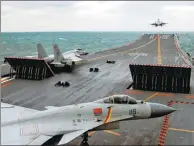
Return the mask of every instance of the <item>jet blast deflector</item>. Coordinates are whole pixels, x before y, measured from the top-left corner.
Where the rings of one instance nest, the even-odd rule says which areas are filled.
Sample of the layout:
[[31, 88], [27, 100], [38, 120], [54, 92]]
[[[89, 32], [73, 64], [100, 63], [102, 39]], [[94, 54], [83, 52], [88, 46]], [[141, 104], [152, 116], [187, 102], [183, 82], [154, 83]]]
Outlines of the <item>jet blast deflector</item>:
[[5, 57], [5, 60], [9, 63], [11, 67], [10, 73], [10, 75], [12, 71], [15, 70], [15, 78], [25, 79], [34, 80], [42, 80], [49, 77], [54, 76], [54, 72], [52, 71], [50, 67], [45, 60], [41, 59], [32, 58], [28, 58], [10, 57]]
[[183, 93], [190, 93], [190, 83], [191, 71], [191, 67], [189, 66], [177, 66], [159, 65], [139, 64], [130, 64], [129, 66], [131, 73], [133, 81], [133, 89], [143, 90], [154, 91], [164, 92]]

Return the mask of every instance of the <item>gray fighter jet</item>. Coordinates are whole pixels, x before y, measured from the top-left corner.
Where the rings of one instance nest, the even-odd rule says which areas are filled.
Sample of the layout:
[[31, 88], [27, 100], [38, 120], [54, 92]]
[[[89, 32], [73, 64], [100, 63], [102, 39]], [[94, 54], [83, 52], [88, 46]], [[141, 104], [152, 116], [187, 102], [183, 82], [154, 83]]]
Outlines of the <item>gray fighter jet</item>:
[[68, 67], [71, 69], [76, 65], [74, 64], [79, 64], [79, 63], [87, 60], [81, 59], [83, 58], [79, 57], [85, 53], [86, 55], [86, 52], [85, 52], [80, 49], [76, 49], [68, 51], [64, 53], [61, 53], [61, 51], [56, 43], [55, 45], [54, 43], [53, 48], [53, 54], [55, 55], [50, 55], [48, 56], [45, 51], [42, 45], [39, 43], [38, 45], [37, 43], [38, 53], [38, 58], [44, 58], [44, 60], [46, 60], [50, 64], [57, 68], [61, 68]]
[[[67, 63], [69, 63], [64, 60], [69, 60], [69, 61], [71, 60], [76, 62], [77, 61], [84, 60], [80, 58], [82, 54], [83, 55], [89, 54], [81, 49], [75, 49], [61, 53], [61, 51], [56, 43], [55, 45], [54, 43], [53, 48], [53, 55], [47, 55], [46, 51], [45, 50], [42, 45], [43, 44], [38, 43], [37, 46], [38, 58], [42, 58], [49, 63], [54, 62], [52, 61], [57, 62], [61, 62], [62, 64]], [[31, 57], [30, 55], [29, 57]]]
[[58, 145], [65, 144], [71, 141], [77, 137], [82, 136], [83, 140], [80, 145], [88, 145], [88, 132], [91, 131], [118, 129], [119, 127], [119, 121], [129, 120], [146, 119], [160, 117], [171, 113], [175, 111], [173, 108], [157, 103], [144, 102], [133, 98], [127, 95], [114, 95], [92, 102], [84, 103], [59, 107], [55, 107], [49, 106], [44, 108], [48, 109], [44, 111], [39, 111], [22, 107], [12, 105], [4, 103], [1, 103], [1, 145], [41, 145], [46, 143], [52, 138], [57, 136], [61, 136], [57, 142], [55, 141]]
[[[87, 55], [88, 53], [79, 48], [78, 49], [74, 49], [69, 51], [67, 51], [63, 53], [62, 54], [57, 44], [54, 44], [53, 46], [53, 50], [54, 54], [50, 55], [47, 55], [47, 54], [44, 48], [41, 43], [38, 43], [37, 46], [37, 51], [38, 55], [36, 56], [24, 56], [30, 58], [36, 58], [43, 59], [48, 63], [52, 63], [50, 62], [56, 61], [56, 60], [60, 62], [61, 61], [66, 59], [70, 59], [76, 61], [82, 60], [80, 59], [81, 55]], [[63, 55], [59, 58], [61, 58], [61, 60], [57, 60], [58, 55], [57, 57], [58, 54], [59, 56], [59, 54]]]
[[158, 19], [156, 22], [151, 24], [152, 25], [156, 27], [161, 26], [161, 27], [167, 24], [168, 23], [165, 23], [161, 21]]

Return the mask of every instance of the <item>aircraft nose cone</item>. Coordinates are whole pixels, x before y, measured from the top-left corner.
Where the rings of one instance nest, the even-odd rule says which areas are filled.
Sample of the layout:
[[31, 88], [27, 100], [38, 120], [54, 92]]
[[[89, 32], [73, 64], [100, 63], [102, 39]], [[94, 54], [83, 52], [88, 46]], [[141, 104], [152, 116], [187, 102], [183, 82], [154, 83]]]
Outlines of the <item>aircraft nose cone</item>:
[[160, 117], [164, 116], [173, 112], [176, 111], [176, 110], [171, 107], [161, 104], [155, 103], [150, 103], [151, 111], [151, 117], [150, 115], [151, 118]]

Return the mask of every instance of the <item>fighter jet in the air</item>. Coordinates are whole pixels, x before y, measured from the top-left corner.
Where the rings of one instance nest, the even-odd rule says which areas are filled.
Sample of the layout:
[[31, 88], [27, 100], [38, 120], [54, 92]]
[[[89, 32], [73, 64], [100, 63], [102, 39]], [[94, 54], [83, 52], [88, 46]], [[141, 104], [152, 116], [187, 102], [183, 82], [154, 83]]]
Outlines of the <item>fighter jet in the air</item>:
[[[114, 95], [92, 102], [78, 104], [59, 107], [51, 107], [53, 106], [44, 107], [48, 110], [40, 111], [12, 105], [1, 102], [1, 145], [40, 145], [53, 141], [59, 145], [68, 143], [77, 137], [82, 136], [83, 140], [80, 145], [88, 145], [88, 132], [93, 131], [106, 130], [115, 129], [119, 129], [119, 122], [129, 120], [146, 119], [160, 117], [164, 116], [171, 113], [175, 111], [175, 109], [162, 104], [157, 103], [145, 102], [135, 99], [127, 95]], [[58, 137], [58, 141], [54, 138]]]
[[156, 27], [161, 26], [161, 27], [166, 24], [168, 24], [161, 21], [158, 19], [156, 22], [151, 24], [152, 25]]

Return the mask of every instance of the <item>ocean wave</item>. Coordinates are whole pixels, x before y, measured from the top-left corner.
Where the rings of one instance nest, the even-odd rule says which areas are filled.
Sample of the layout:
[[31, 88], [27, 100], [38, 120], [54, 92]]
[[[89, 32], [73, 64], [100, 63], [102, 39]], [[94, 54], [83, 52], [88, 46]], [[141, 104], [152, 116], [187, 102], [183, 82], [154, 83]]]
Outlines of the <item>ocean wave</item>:
[[[8, 34], [3, 34], [2, 32], [2, 39], [1, 44], [5, 44], [3, 48], [4, 52], [3, 51], [0, 57], [0, 60], [9, 53], [11, 53], [16, 56], [19, 55], [19, 56], [26, 55], [35, 55], [37, 54], [35, 45], [36, 42], [41, 42], [45, 47], [45, 51], [49, 54], [53, 54], [52, 44], [55, 40], [55, 38], [57, 38], [59, 47], [60, 47], [62, 52], [64, 52], [68, 50], [71, 50], [71, 48], [83, 48], [83, 50], [87, 50], [87, 52], [93, 53], [101, 51], [111, 49], [109, 48], [113, 49], [118, 46], [122, 46], [129, 43], [138, 38], [141, 34], [137, 33], [126, 33], [126, 32], [118, 34], [118, 33], [107, 32], [103, 33], [93, 32], [94, 33], [78, 32], [74, 33], [51, 32], [47, 33], [41, 32], [38, 37], [32, 33], [20, 33], [16, 35], [16, 34], [12, 33]], [[194, 35], [192, 33], [184, 35], [180, 35], [180, 44], [183, 49], [192, 51], [193, 53], [194, 47]], [[13, 38], [13, 41], [10, 41], [10, 38]], [[28, 40], [30, 37], [30, 41]], [[10, 49], [5, 49], [8, 48]]]
[[6, 43], [8, 42], [4, 41], [0, 44], [8, 44]]
[[[21, 37], [18, 37], [18, 40], [23, 40], [25, 38]], [[28, 37], [27, 39], [29, 39]]]
[[37, 52], [33, 52], [32, 55], [37, 55], [39, 53]]
[[9, 50], [13, 50], [10, 48], [6, 48], [6, 50], [11, 51]]
[[60, 37], [59, 40], [63, 40], [66, 41], [67, 39]]

